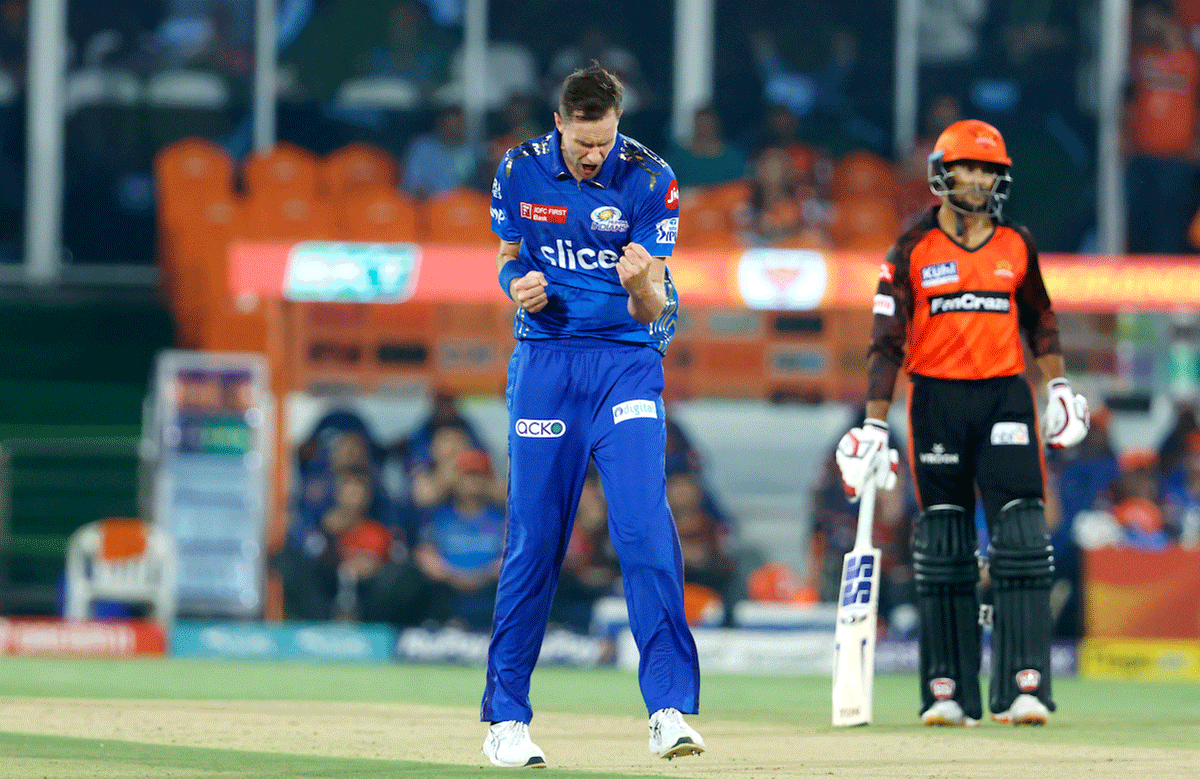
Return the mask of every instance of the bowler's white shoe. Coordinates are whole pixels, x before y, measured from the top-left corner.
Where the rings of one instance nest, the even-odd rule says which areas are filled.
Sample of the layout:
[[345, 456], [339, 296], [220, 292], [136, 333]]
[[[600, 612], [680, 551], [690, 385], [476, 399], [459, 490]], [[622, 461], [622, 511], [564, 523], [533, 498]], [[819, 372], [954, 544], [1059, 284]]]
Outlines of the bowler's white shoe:
[[1038, 698], [1031, 694], [1023, 693], [1018, 695], [1007, 711], [993, 715], [993, 719], [1000, 723], [1018, 725], [1044, 725], [1048, 722], [1049, 710]]
[[531, 740], [527, 723], [511, 720], [491, 724], [483, 746], [483, 752], [494, 766], [516, 768], [546, 768], [544, 752]]
[[974, 727], [979, 725], [979, 720], [966, 716], [960, 705], [957, 701], [947, 699], [937, 701], [921, 715], [922, 723], [927, 726]]
[[649, 719], [649, 750], [660, 757], [670, 759], [675, 757], [702, 753], [705, 749], [704, 739], [684, 721], [682, 713], [674, 708], [664, 708], [655, 712]]

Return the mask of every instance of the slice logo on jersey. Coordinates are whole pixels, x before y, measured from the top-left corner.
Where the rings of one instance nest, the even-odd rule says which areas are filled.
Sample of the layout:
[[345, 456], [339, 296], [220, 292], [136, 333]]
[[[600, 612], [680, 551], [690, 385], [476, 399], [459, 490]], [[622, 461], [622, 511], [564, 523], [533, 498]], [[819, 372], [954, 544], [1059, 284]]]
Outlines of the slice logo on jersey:
[[948, 700], [952, 698], [954, 694], [956, 686], [955, 680], [947, 677], [940, 677], [929, 680], [930, 689], [936, 700]]
[[535, 221], [562, 224], [566, 223], [568, 210], [566, 206], [556, 206], [532, 203], [521, 201], [520, 206], [520, 212], [521, 218]]
[[998, 277], [1010, 279], [1014, 277], [1014, 272], [1011, 263], [1005, 260], [997, 260], [994, 275]]
[[519, 437], [532, 438], [558, 438], [562, 437], [566, 429], [565, 423], [558, 419], [530, 419], [522, 418], [517, 420], [514, 426], [515, 431]]
[[677, 210], [679, 206], [679, 189], [677, 180], [673, 179], [668, 187], [664, 202], [665, 207], [672, 210]]
[[880, 264], [880, 270], [879, 279], [889, 282], [894, 282], [895, 268], [893, 264], [888, 262], [884, 262]]
[[929, 452], [923, 452], [919, 454], [919, 459], [921, 463], [929, 465], [937, 465], [958, 464], [960, 460], [960, 456], [956, 453], [946, 452], [944, 445], [940, 443], [934, 443]]
[[1040, 672], [1034, 669], [1024, 669], [1016, 672], [1015, 679], [1018, 687], [1022, 692], [1031, 693], [1037, 690], [1040, 685]]
[[672, 217], [660, 221], [656, 223], [657, 242], [660, 244], [667, 244], [674, 245], [677, 239], [678, 221], [678, 217]]
[[921, 287], [925, 288], [959, 282], [957, 263], [953, 261], [949, 261], [926, 266], [921, 269]]
[[894, 297], [889, 295], [878, 294], [874, 296], [872, 310], [873, 314], [888, 316], [895, 316], [895, 301]]
[[631, 419], [642, 418], [658, 419], [658, 407], [654, 401], [641, 399], [620, 403], [612, 407], [613, 418], [614, 424]]
[[1003, 292], [969, 291], [929, 297], [930, 317], [945, 313], [964, 312], [978, 312], [1007, 314], [1010, 310], [1011, 304], [1009, 293]]
[[539, 252], [543, 259], [550, 264], [566, 270], [593, 270], [597, 268], [614, 268], [618, 264], [619, 256], [613, 249], [597, 249], [586, 247], [574, 249], [571, 240], [558, 239], [555, 246], [539, 246]]
[[591, 211], [591, 229], [610, 232], [621, 232], [629, 229], [629, 223], [624, 219], [621, 210], [613, 206], [601, 206]]
[[990, 437], [991, 445], [1027, 445], [1031, 442], [1027, 423], [1011, 422], [998, 422], [993, 425]]
[[498, 177], [494, 177], [492, 184], [491, 193], [493, 198], [500, 198], [502, 195], [500, 182]]

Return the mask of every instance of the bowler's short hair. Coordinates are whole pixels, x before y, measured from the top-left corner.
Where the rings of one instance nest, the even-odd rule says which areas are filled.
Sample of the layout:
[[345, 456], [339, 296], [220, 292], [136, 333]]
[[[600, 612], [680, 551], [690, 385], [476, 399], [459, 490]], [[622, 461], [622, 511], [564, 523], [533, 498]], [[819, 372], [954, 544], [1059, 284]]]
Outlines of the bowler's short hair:
[[575, 71], [565, 79], [561, 90], [559, 104], [559, 114], [564, 121], [580, 120], [587, 121], [594, 121], [604, 117], [610, 110], [615, 110], [619, 113], [624, 88], [616, 76], [593, 61], [590, 66]]

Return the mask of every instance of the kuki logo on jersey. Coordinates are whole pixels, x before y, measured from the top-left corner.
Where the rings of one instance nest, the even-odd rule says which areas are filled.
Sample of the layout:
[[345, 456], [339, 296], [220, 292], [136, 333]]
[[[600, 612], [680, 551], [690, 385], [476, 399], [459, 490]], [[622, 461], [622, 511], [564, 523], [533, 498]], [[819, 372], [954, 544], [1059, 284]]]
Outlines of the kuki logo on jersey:
[[921, 284], [922, 288], [957, 282], [959, 279], [957, 263], [952, 260], [923, 267], [921, 271]]
[[629, 229], [629, 224], [623, 217], [622, 211], [613, 206], [601, 206], [591, 211], [591, 229], [610, 232], [622, 232]]

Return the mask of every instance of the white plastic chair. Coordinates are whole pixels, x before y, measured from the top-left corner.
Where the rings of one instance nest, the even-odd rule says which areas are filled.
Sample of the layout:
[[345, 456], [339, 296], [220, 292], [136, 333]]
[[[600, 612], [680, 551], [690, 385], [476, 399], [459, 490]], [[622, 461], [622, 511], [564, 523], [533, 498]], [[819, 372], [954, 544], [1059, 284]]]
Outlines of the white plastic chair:
[[66, 618], [71, 619], [90, 619], [93, 601], [152, 604], [152, 617], [168, 632], [173, 624], [177, 608], [177, 551], [174, 541], [166, 531], [158, 525], [133, 519], [110, 518], [89, 523], [76, 530], [68, 541], [66, 575]]

